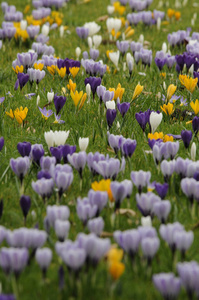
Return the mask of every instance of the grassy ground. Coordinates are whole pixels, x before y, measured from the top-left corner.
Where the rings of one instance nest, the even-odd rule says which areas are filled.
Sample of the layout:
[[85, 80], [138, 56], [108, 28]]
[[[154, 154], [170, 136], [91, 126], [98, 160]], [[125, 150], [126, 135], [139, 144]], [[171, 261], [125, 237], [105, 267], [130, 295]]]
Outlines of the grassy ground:
[[[4, 46], [0, 51], [0, 97], [5, 96], [9, 90], [14, 97], [6, 96], [6, 100], [0, 107], [0, 134], [5, 140], [5, 146], [0, 154], [1, 161], [0, 168], [0, 196], [4, 201], [4, 211], [0, 224], [10, 229], [18, 228], [23, 226], [23, 219], [19, 204], [19, 183], [12, 170], [8, 168], [10, 158], [19, 156], [17, 149], [17, 142], [26, 141], [43, 144], [47, 154], [48, 150], [44, 137], [44, 132], [51, 130], [71, 130], [67, 143], [77, 146], [79, 137], [89, 137], [89, 145], [86, 153], [98, 151], [105, 154], [109, 153], [111, 157], [115, 157], [107, 144], [107, 126], [105, 114], [100, 115], [98, 111], [98, 101], [85, 104], [80, 112], [76, 112], [70, 94], [62, 111], [62, 120], [65, 120], [65, 124], [53, 124], [53, 116], [46, 121], [41, 116], [36, 103], [36, 95], [29, 100], [25, 98], [25, 94], [34, 92], [35, 87], [31, 90], [28, 83], [22, 91], [14, 91], [16, 76], [12, 69], [12, 61], [16, 58], [17, 52], [26, 52], [29, 48], [25, 44], [16, 45], [15, 40], [9, 42], [3, 42]], [[170, 251], [166, 245], [161, 239], [161, 246], [152, 264], [152, 269], [148, 270], [143, 260], [137, 258], [137, 268], [133, 269], [129, 260], [125, 260], [126, 269], [116, 286], [112, 294], [111, 290], [112, 282], [108, 274], [106, 263], [102, 261], [95, 272], [89, 270], [88, 274], [82, 278], [82, 286], [76, 281], [77, 285], [76, 294], [72, 292], [66, 275], [66, 287], [61, 293], [58, 288], [58, 267], [61, 263], [55, 253], [47, 275], [47, 279], [43, 283], [39, 268], [34, 262], [25, 269], [18, 281], [19, 299], [73, 299], [77, 298], [86, 299], [121, 299], [160, 299], [159, 295], [152, 285], [151, 278], [152, 273], [175, 271]], [[159, 110], [162, 103], [157, 97], [158, 92], [166, 94], [163, 88], [163, 81], [153, 61], [151, 68], [144, 69], [141, 65], [135, 66], [132, 78], [129, 78], [128, 72], [122, 72], [122, 65], [120, 61], [120, 71], [113, 75], [114, 66], [106, 57], [105, 50], [116, 50], [115, 44], [99, 46], [101, 59], [110, 66], [111, 74], [106, 74], [101, 83], [107, 87], [116, 87], [119, 82], [125, 89], [123, 101], [131, 101], [134, 89], [139, 81], [144, 87], [144, 93], [135, 101], [124, 119], [118, 114], [110, 133], [121, 134], [127, 138], [133, 136], [137, 141], [137, 148], [129, 163], [127, 162], [124, 174], [119, 174], [117, 180], [130, 179], [130, 171], [139, 169], [150, 170], [152, 174], [151, 181], [163, 182], [163, 177], [156, 167], [151, 154], [146, 154], [145, 150], [149, 150], [147, 140], [135, 119], [135, 113], [149, 109]], [[88, 50], [87, 43], [80, 40], [75, 32], [75, 27], [90, 21], [98, 21], [98, 18], [107, 14], [106, 8], [110, 1], [92, 0], [88, 3], [77, 5], [75, 1], [71, 1], [62, 11], [64, 15], [63, 24], [67, 26], [70, 32], [65, 32], [64, 37], [60, 39], [58, 30], [51, 31], [49, 43], [54, 47], [56, 56], [75, 58], [75, 49], [78, 45], [83, 51]], [[193, 219], [188, 209], [186, 200], [180, 189], [180, 179], [174, 175], [171, 180], [169, 193], [167, 197], [172, 202], [172, 210], [169, 216], [168, 223], [178, 221], [184, 224], [186, 230], [194, 230], [195, 239], [193, 245], [186, 254], [186, 259], [199, 261], [198, 246], [198, 240], [199, 236], [198, 227], [194, 227], [198, 220], [198, 215]], [[162, 47], [162, 43], [167, 40], [168, 33], [191, 26], [191, 19], [196, 9], [192, 6], [195, 1], [189, 0], [187, 6], [180, 9], [181, 18], [178, 22], [174, 20], [166, 25], [162, 25], [159, 33], [156, 27], [146, 27], [140, 24], [135, 29], [133, 40], [137, 40], [140, 34], [144, 34], [145, 40], [149, 42], [149, 49], [153, 49], [153, 54]], [[86, 196], [94, 180], [100, 180], [101, 177], [92, 178], [87, 167], [84, 172], [82, 192], [80, 191], [78, 174], [74, 169], [74, 180], [70, 189], [63, 198], [63, 204], [69, 205], [71, 212], [70, 220], [72, 224], [69, 238], [74, 239], [79, 231], [89, 232], [82, 225], [76, 215], [76, 198]], [[30, 173], [25, 179], [25, 194], [31, 196], [32, 203], [31, 210], [34, 214], [29, 214], [27, 221], [27, 227], [32, 227], [38, 224], [39, 228], [43, 230], [43, 219], [46, 214], [46, 208], [41, 199], [32, 191], [31, 184], [32, 180], [36, 180], [37, 168], [33, 166]], [[112, 229], [110, 221], [111, 209], [107, 208], [102, 213], [105, 223], [105, 231], [112, 232], [118, 229], [123, 230], [137, 227], [140, 223], [141, 213], [137, 210], [135, 198], [136, 189], [134, 189], [130, 202], [130, 208], [136, 211], [136, 217], [129, 217], [122, 215], [117, 216], [116, 226]], [[53, 78], [46, 70], [46, 76], [39, 85], [38, 93], [41, 99], [40, 108], [47, 103], [46, 93], [52, 88], [55, 93], [61, 94], [61, 89], [67, 85], [69, 79], [57, 77]], [[166, 133], [180, 134], [181, 130], [186, 128], [191, 130], [191, 125], [186, 125], [187, 117], [184, 121], [179, 117], [175, 120], [166, 116], [157, 130]], [[4, 112], [21, 106], [28, 106], [28, 114], [24, 127], [19, 126], [16, 121], [6, 116]], [[167, 73], [165, 81], [167, 86], [171, 83], [178, 85], [177, 94], [189, 98], [188, 92], [182, 88], [175, 70], [169, 72], [165, 69]], [[0, 280], [2, 284], [3, 292], [11, 293], [13, 286], [11, 279], [5, 277], [4, 273], [0, 270]], [[84, 81], [86, 74], [81, 75], [83, 67], [76, 78], [77, 89], [85, 91]], [[108, 37], [105, 21], [99, 23], [102, 27], [100, 33], [106, 41]], [[16, 5], [17, 9], [23, 11], [26, 3], [20, 0], [8, 2]], [[178, 155], [184, 158], [189, 157], [189, 153], [180, 142], [180, 149]], [[52, 249], [56, 239], [55, 235], [51, 231], [51, 241], [45, 245]], [[171, 49], [172, 55], [186, 51], [184, 47]], [[199, 97], [199, 92], [197, 89], [192, 96], [193, 101]], [[49, 201], [52, 206], [56, 200], [55, 192]], [[154, 218], [153, 225], [158, 229], [160, 224], [158, 220]], [[158, 1], [154, 1], [150, 9], [157, 8]], [[180, 299], [185, 299], [185, 292], [181, 291]], [[115, 126], [118, 120], [121, 125], [120, 130]], [[197, 24], [191, 31], [199, 31]], [[138, 72], [146, 72], [146, 76], [139, 75]], [[198, 150], [198, 138], [194, 139]], [[121, 207], [127, 207], [126, 199]], [[3, 15], [1, 11], [0, 21], [3, 21]], [[169, 7], [174, 8], [172, 0]], [[163, 6], [162, 10], [167, 11], [167, 7]], [[185, 107], [178, 107], [182, 112]], [[54, 109], [53, 104], [49, 108]], [[190, 105], [186, 109], [191, 110]]]

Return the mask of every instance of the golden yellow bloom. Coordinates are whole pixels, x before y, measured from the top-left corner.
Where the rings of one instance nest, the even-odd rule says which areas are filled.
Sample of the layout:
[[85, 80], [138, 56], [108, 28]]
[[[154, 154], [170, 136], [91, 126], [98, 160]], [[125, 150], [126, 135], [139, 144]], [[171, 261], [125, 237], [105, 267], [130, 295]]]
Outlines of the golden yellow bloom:
[[22, 124], [23, 121], [26, 117], [28, 112], [28, 108], [26, 106], [23, 110], [23, 107], [20, 107], [20, 109], [18, 108], [14, 111], [14, 115], [16, 119], [19, 124]]
[[143, 90], [143, 86], [139, 85], [141, 84], [136, 84], [138, 85], [136, 86], [133, 94], [132, 101], [140, 95]]
[[77, 107], [77, 106], [79, 102], [82, 97], [83, 93], [83, 91], [80, 91], [78, 94], [78, 90], [77, 92], [76, 90], [74, 94], [72, 90], [71, 89], [70, 94], [72, 99], [76, 107]]
[[109, 88], [109, 91], [114, 91], [114, 98], [112, 99], [117, 100], [118, 96], [121, 102], [123, 95], [125, 91], [125, 89], [121, 87], [121, 86], [120, 82], [117, 86], [116, 90], [113, 88]]
[[111, 32], [111, 33], [114, 38], [115, 36], [115, 39], [118, 39], [120, 37], [121, 33], [122, 32], [118, 31], [117, 34], [113, 28]]
[[175, 12], [176, 11], [172, 9], [168, 9], [167, 14], [170, 19], [174, 16]]
[[107, 73], [110, 74], [110, 69], [108, 65], [107, 68]]
[[16, 74], [21, 73], [23, 73], [24, 68], [23, 65], [19, 66], [17, 65], [15, 69], [12, 67], [12, 68]]
[[70, 91], [75, 92], [76, 87], [76, 83], [73, 83], [73, 82], [70, 78], [69, 83], [67, 86], [68, 90]]
[[26, 6], [24, 10], [24, 14], [27, 14], [30, 9], [30, 5], [26, 5]]
[[110, 60], [109, 53], [113, 53], [115, 51], [111, 50], [107, 50], [106, 53], [108, 59]]
[[196, 78], [194, 79], [186, 75], [179, 75], [179, 79], [182, 85], [184, 85], [188, 91], [190, 91], [192, 94], [193, 92], [194, 91], [198, 81], [198, 78]]
[[167, 93], [167, 101], [169, 101], [175, 92], [177, 88], [178, 87], [173, 84], [171, 84], [168, 86]]
[[148, 135], [148, 139], [155, 139], [155, 140], [159, 139], [163, 139], [163, 132], [158, 133], [158, 132], [153, 133], [155, 134], [149, 133]]
[[11, 119], [14, 119], [14, 115], [12, 109], [10, 109], [10, 112], [5, 112], [7, 116], [8, 115]]
[[197, 98], [194, 104], [193, 100], [190, 104], [190, 105], [193, 110], [196, 116], [199, 112], [199, 102]]
[[58, 69], [60, 68], [56, 67], [56, 70], [60, 77], [63, 78], [65, 77], [66, 73], [66, 67]]
[[72, 67], [74, 68], [69, 68], [69, 70], [70, 72], [73, 77], [73, 80], [75, 78], [78, 73], [80, 68], [78, 67]]
[[26, 41], [27, 38], [28, 40], [29, 36], [26, 30], [22, 30], [21, 28], [16, 28], [16, 32], [14, 37], [16, 38], [14, 39], [17, 39], [21, 37], [23, 41]]
[[126, 9], [124, 5], [123, 7], [120, 3], [120, 1], [119, 3], [118, 1], [113, 4], [113, 5], [115, 9], [115, 12], [117, 12], [121, 15], [123, 15]]
[[34, 67], [35, 69], [39, 69], [41, 72], [43, 70], [44, 64], [40, 63], [39, 64], [35, 63], [34, 62]]
[[174, 140], [173, 136], [171, 136], [165, 135], [163, 139], [163, 142], [169, 142], [167, 141], [172, 142], [174, 141]]
[[124, 253], [125, 252], [121, 249], [113, 248], [111, 248], [106, 255], [108, 262], [114, 261], [118, 262], [122, 260]]
[[175, 14], [175, 19], [178, 21], [181, 17], [181, 13], [178, 11], [176, 11]]
[[82, 110], [81, 109], [83, 106], [87, 97], [87, 93], [84, 93], [84, 94], [81, 100], [78, 110]]
[[125, 268], [125, 265], [123, 263], [115, 261], [114, 261], [110, 264], [109, 268], [109, 272], [114, 280], [115, 280], [119, 279], [124, 272]]
[[47, 66], [47, 70], [49, 71], [51, 75], [54, 75], [56, 70], [56, 67], [58, 66], [52, 65], [51, 66]]
[[136, 30], [132, 29], [128, 31], [125, 35], [126, 38], [128, 38], [132, 36], [135, 32], [135, 31]]
[[169, 115], [173, 114], [173, 113], [175, 109], [173, 109], [174, 105], [171, 103], [166, 104], [168, 105], [164, 104], [162, 108], [162, 106], [160, 107], [163, 112], [167, 115]]
[[114, 200], [110, 186], [111, 182], [111, 180], [109, 179], [105, 180], [103, 179], [99, 182], [96, 181], [91, 184], [92, 189], [95, 191], [106, 191], [108, 194], [109, 198], [111, 202], [114, 202]]
[[162, 72], [161, 74], [160, 72], [160, 77], [163, 79], [167, 78], [166, 77], [166, 72]]

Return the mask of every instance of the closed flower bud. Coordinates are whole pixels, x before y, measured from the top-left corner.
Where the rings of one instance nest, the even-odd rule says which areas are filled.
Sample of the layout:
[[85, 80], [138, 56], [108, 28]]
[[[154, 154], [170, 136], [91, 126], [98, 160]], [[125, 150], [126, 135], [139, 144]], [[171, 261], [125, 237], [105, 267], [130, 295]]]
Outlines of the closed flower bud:
[[196, 158], [196, 146], [195, 142], [193, 142], [191, 148], [191, 158], [194, 162]]
[[89, 143], [89, 138], [81, 138], [80, 136], [79, 141], [80, 152], [81, 151], [86, 151], [87, 148]]
[[77, 47], [75, 51], [77, 60], [79, 60], [80, 54], [81, 56], [81, 51], [80, 47]]
[[115, 109], [115, 101], [107, 101], [106, 104], [106, 108], [109, 109]]
[[48, 36], [49, 32], [49, 26], [45, 24], [42, 26], [41, 32], [43, 35]]
[[64, 33], [64, 26], [62, 24], [59, 29], [61, 39], [63, 37]]
[[54, 97], [54, 92], [48, 92], [47, 95], [48, 103], [51, 103], [53, 101]]

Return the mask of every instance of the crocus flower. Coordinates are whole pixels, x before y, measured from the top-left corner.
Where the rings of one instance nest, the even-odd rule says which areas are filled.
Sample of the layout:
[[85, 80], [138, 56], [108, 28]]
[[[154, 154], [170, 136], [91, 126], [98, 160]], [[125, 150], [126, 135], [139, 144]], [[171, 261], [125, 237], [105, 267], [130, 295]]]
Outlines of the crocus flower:
[[43, 248], [41, 249], [37, 249], [35, 256], [35, 258], [41, 269], [44, 277], [45, 277], [46, 273], [47, 270], [51, 262], [52, 258], [52, 250], [48, 248]]
[[35, 192], [42, 197], [44, 202], [47, 197], [49, 199], [53, 193], [54, 183], [53, 179], [49, 179], [41, 178], [41, 179], [36, 181], [35, 183], [33, 180], [32, 185], [32, 187]]
[[185, 288], [188, 297], [192, 297], [196, 292], [198, 295], [198, 290], [197, 279], [199, 275], [199, 266], [197, 262], [193, 261], [189, 262], [179, 263], [177, 265], [177, 269], [181, 282], [182, 286]]
[[61, 110], [66, 102], [66, 97], [60, 96], [56, 96], [55, 94], [54, 99], [54, 103], [56, 111], [57, 116]]
[[136, 148], [137, 144], [136, 140], [128, 139], [127, 139], [123, 141], [122, 144], [121, 148], [122, 152], [122, 154], [126, 157], [131, 157], [133, 154]]
[[175, 109], [173, 107], [175, 106], [171, 103], [166, 104], [168, 105], [164, 104], [162, 108], [162, 106], [160, 107], [165, 114], [168, 115], [172, 115], [173, 114]]
[[148, 237], [144, 238], [143, 238], [141, 242], [141, 246], [144, 256], [145, 257], [146, 257], [149, 263], [150, 263], [152, 259], [155, 255], [158, 250], [160, 245], [160, 241], [158, 237], [152, 237], [154, 238]]
[[31, 151], [31, 143], [27, 142], [22, 142], [24, 143], [19, 142], [17, 145], [17, 147], [18, 151], [22, 157], [29, 156], [29, 155]]
[[162, 199], [164, 199], [167, 193], [169, 187], [168, 183], [161, 184], [159, 183], [155, 183], [155, 187], [156, 191], [161, 198]]
[[13, 159], [13, 157], [10, 161], [10, 166], [16, 175], [20, 178], [21, 182], [22, 182], [25, 175], [28, 171], [30, 166], [30, 161], [28, 157], [27, 156], [25, 157], [18, 157], [17, 159]]
[[56, 218], [54, 227], [56, 235], [61, 243], [62, 242], [67, 238], [69, 232], [70, 226], [70, 222], [67, 220], [61, 220], [57, 219]]
[[172, 84], [171, 83], [168, 87], [167, 92], [167, 102], [169, 102], [169, 101], [175, 92], [177, 88], [178, 87]]
[[186, 75], [179, 75], [179, 79], [182, 85], [186, 87], [186, 89], [192, 93], [194, 92], [192, 91], [194, 91], [198, 81], [198, 78], [193, 79]]
[[116, 182], [111, 182], [111, 189], [115, 202], [115, 210], [119, 209], [122, 202], [125, 198], [126, 196], [126, 192], [125, 187], [123, 183], [124, 182], [118, 182], [114, 181]]
[[136, 119], [143, 131], [144, 133], [147, 123], [149, 123], [149, 119], [151, 111], [148, 109], [147, 111], [143, 112], [139, 111], [141, 112], [135, 114], [135, 117]]
[[81, 178], [82, 178], [82, 173], [84, 168], [86, 164], [86, 160], [87, 156], [85, 151], [82, 151], [78, 153], [73, 153], [71, 156], [69, 153], [67, 157], [69, 162], [79, 173]]
[[183, 141], [185, 148], [188, 148], [192, 138], [192, 132], [188, 130], [182, 130], [181, 133], [181, 137]]
[[2, 136], [0, 139], [0, 151], [1, 151], [4, 145], [4, 138]]
[[162, 113], [152, 112], [154, 111], [152, 111], [149, 118], [149, 121], [151, 128], [153, 134], [155, 132], [157, 128], [160, 124], [162, 120]]
[[161, 273], [153, 275], [153, 283], [156, 288], [160, 293], [164, 299], [172, 299], [174, 300], [178, 298], [179, 293], [181, 289], [181, 282], [180, 278], [176, 277], [175, 276], [173, 273]]
[[122, 116], [123, 118], [127, 112], [128, 111], [130, 107], [130, 103], [126, 102], [124, 102], [120, 104], [119, 102], [117, 105], [117, 107]]
[[22, 90], [22, 89], [26, 84], [29, 80], [29, 75], [27, 74], [22, 73], [18, 73], [17, 78], [18, 78], [15, 84], [15, 90], [19, 89], [18, 88], [18, 85], [20, 85], [20, 89]]
[[150, 180], [151, 176], [151, 172], [147, 171], [149, 172], [145, 172], [141, 170], [139, 171], [135, 171], [131, 172], [131, 179], [135, 185], [138, 189], [139, 193], [141, 193], [141, 192], [143, 188], [143, 187], [147, 186]]
[[199, 130], [199, 117], [195, 116], [192, 121], [192, 127], [195, 134], [196, 136]]
[[23, 107], [20, 107], [20, 109], [18, 108], [14, 111], [14, 115], [16, 119], [19, 124], [22, 124], [27, 115], [28, 111], [28, 109], [26, 106], [23, 110]]
[[139, 96], [143, 90], [144, 87], [139, 84], [137, 84], [137, 86], [135, 88], [131, 102]]
[[199, 112], [199, 102], [197, 98], [194, 104], [193, 100], [190, 104], [190, 105], [193, 110], [196, 116]]
[[57, 219], [62, 220], [68, 220], [69, 216], [70, 216], [70, 212], [69, 208], [65, 205], [58, 205], [60, 206], [54, 205], [52, 206], [48, 205], [47, 208], [47, 218], [49, 222], [50, 226], [54, 227], [55, 226], [55, 222]]
[[106, 117], [109, 128], [111, 128], [116, 117], [117, 112], [116, 109], [107, 109], [106, 113]]
[[87, 148], [89, 143], [89, 138], [81, 138], [80, 136], [79, 141], [79, 145], [80, 151], [86, 151]]
[[26, 219], [26, 218], [31, 206], [31, 200], [29, 196], [22, 195], [20, 199], [20, 204], [24, 217], [25, 221]]
[[95, 233], [96, 235], [100, 236], [100, 235], [102, 232], [104, 228], [104, 221], [102, 217], [98, 217], [88, 221], [87, 226], [89, 230], [91, 233]]
[[57, 146], [59, 147], [50, 147], [50, 151], [52, 156], [56, 158], [56, 162], [57, 164], [61, 162], [62, 156], [62, 146]]
[[101, 78], [93, 77], [88, 77], [90, 78], [86, 78], [85, 81], [85, 87], [88, 83], [90, 84], [93, 95], [93, 100], [96, 92], [97, 87], [101, 84]]
[[154, 203], [152, 210], [153, 212], [158, 218], [162, 223], [165, 223], [168, 216], [170, 212], [171, 208], [171, 204], [169, 200], [163, 200], [165, 201], [161, 201]]
[[39, 107], [38, 107], [41, 113], [42, 113], [42, 117], [45, 118], [46, 121], [53, 113], [53, 111], [51, 110], [47, 110], [45, 106], [43, 109]]
[[32, 144], [30, 155], [31, 159], [38, 165], [40, 164], [40, 160], [43, 155], [44, 157], [44, 152], [43, 145], [41, 144], [34, 144], [33, 146]]
[[72, 90], [71, 90], [70, 94], [73, 101], [76, 107], [77, 107], [78, 104], [83, 95], [83, 91], [80, 91], [78, 94], [78, 90], [77, 92], [76, 90], [74, 94]]
[[140, 244], [141, 240], [141, 236], [138, 230], [134, 229], [130, 229], [132, 230], [121, 231], [119, 230], [115, 231], [113, 235], [115, 240], [119, 245], [131, 258], [133, 260], [135, 255], [138, 251]]

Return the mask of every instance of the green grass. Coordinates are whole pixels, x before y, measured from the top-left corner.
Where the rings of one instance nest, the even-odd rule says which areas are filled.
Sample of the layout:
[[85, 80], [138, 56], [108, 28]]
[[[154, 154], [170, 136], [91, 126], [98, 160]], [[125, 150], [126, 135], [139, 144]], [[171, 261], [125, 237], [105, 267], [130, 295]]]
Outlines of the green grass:
[[[24, 98], [26, 94], [35, 91], [35, 86], [31, 89], [29, 83], [21, 90], [14, 91], [16, 76], [12, 69], [12, 62], [16, 57], [18, 52], [28, 51], [28, 47], [24, 44], [17, 45], [14, 40], [3, 42], [3, 47], [0, 51], [0, 97], [5, 96], [5, 101], [0, 107], [0, 134], [5, 140], [5, 145], [0, 155], [0, 196], [4, 201], [4, 209], [0, 224], [12, 230], [23, 226], [23, 218], [19, 203], [20, 196], [18, 180], [9, 167], [10, 158], [18, 158], [17, 143], [24, 141], [43, 144], [47, 155], [49, 155], [48, 150], [44, 137], [44, 132], [51, 130], [71, 130], [67, 143], [77, 146], [79, 137], [89, 137], [89, 145], [86, 153], [97, 151], [115, 157], [107, 143], [107, 125], [105, 113], [99, 115], [97, 95], [95, 102], [85, 103], [82, 109], [77, 113], [69, 93], [65, 105], [61, 112], [65, 124], [53, 124], [53, 115], [46, 122], [42, 117], [36, 104], [37, 95], [29, 99]], [[69, 275], [65, 267], [65, 288], [61, 292], [58, 287], [58, 269], [61, 263], [54, 250], [56, 238], [52, 229], [50, 239], [45, 245], [53, 250], [53, 259], [47, 274], [47, 279], [43, 283], [40, 269], [34, 260], [25, 270], [18, 280], [19, 299], [25, 300], [32, 299], [112, 299], [161, 299], [151, 281], [151, 274], [162, 272], [176, 272], [168, 246], [161, 239], [161, 246], [152, 264], [152, 269], [148, 270], [140, 252], [136, 260], [137, 268], [133, 269], [132, 265], [127, 256], [124, 260], [126, 268], [124, 273], [118, 281], [112, 295], [111, 290], [113, 283], [108, 273], [106, 260], [102, 260], [95, 271], [90, 270], [74, 282], [79, 288], [70, 288]], [[134, 101], [123, 121], [119, 112], [110, 133], [121, 134], [125, 137], [134, 138], [137, 142], [137, 148], [131, 159], [131, 165], [127, 160], [124, 174], [119, 174], [117, 180], [130, 179], [130, 171], [135, 170], [150, 170], [152, 174], [151, 182], [156, 180], [163, 183], [163, 176], [157, 169], [151, 154], [146, 154], [144, 150], [149, 150], [147, 140], [135, 119], [135, 113], [149, 109], [158, 110], [163, 103], [157, 97], [158, 92], [165, 94], [163, 87], [163, 81], [153, 60], [151, 68], [144, 68], [140, 65], [134, 67], [132, 79], [127, 72], [123, 72], [120, 60], [120, 71], [113, 75], [114, 67], [106, 56], [105, 50], [117, 50], [113, 43], [99, 46], [100, 58], [110, 66], [111, 74], [106, 73], [102, 81], [106, 88], [116, 87], [119, 82], [125, 89], [122, 101], [131, 101], [134, 89], [138, 82], [144, 86], [144, 92]], [[77, 5], [75, 1], [71, 1], [62, 11], [64, 15], [63, 24], [67, 26], [70, 33], [65, 32], [64, 38], [60, 38], [58, 29], [50, 33], [49, 45], [55, 47], [55, 54], [61, 58], [69, 57], [75, 59], [75, 50], [78, 45], [83, 51], [88, 50], [87, 42], [81, 41], [76, 34], [75, 27], [90, 21], [97, 21], [99, 17], [107, 14], [106, 8], [110, 1], [92, 0], [88, 3]], [[145, 27], [140, 24], [135, 28], [135, 33], [132, 39], [136, 41], [141, 33], [150, 44], [154, 56], [156, 51], [161, 49], [163, 41], [167, 41], [167, 33], [190, 27], [193, 14], [197, 10], [192, 6], [195, 1], [189, 0], [188, 5], [180, 9], [182, 20], [170, 22], [167, 26], [163, 24], [159, 33], [155, 27]], [[82, 231], [87, 232], [76, 215], [76, 200], [78, 196], [83, 197], [87, 195], [93, 181], [103, 179], [99, 176], [92, 178], [87, 167], [83, 174], [83, 188], [80, 192], [78, 173], [74, 170], [74, 180], [70, 189], [64, 194], [63, 203], [69, 206], [71, 212], [70, 219], [72, 223], [69, 238], [74, 240], [77, 234]], [[187, 201], [180, 189], [180, 180], [175, 174], [171, 179], [169, 192], [167, 198], [171, 201], [172, 209], [168, 219], [170, 223], [178, 221], [184, 224], [186, 230], [193, 230], [194, 226], [198, 221], [198, 211], [194, 219], [187, 208]], [[46, 208], [41, 199], [31, 188], [31, 182], [36, 180], [37, 168], [33, 165], [30, 172], [25, 179], [25, 194], [31, 196], [32, 203], [31, 210], [27, 218], [27, 227], [31, 228], [38, 224], [39, 229], [43, 229], [43, 220], [46, 215]], [[124, 230], [137, 227], [140, 223], [141, 214], [137, 209], [135, 197], [136, 188], [134, 188], [130, 201], [130, 208], [136, 211], [136, 216], [117, 215], [115, 227], [111, 226], [110, 217], [113, 211], [107, 207], [102, 213], [105, 223], [104, 231], [112, 233], [116, 230]], [[66, 87], [68, 81], [66, 77], [62, 80], [57, 74], [54, 79], [46, 69], [46, 76], [39, 85], [37, 93], [40, 97], [40, 108], [47, 103], [47, 91], [52, 90], [60, 96], [62, 87]], [[191, 130], [191, 124], [187, 125], [188, 117], [183, 121], [179, 117], [175, 120], [164, 115], [164, 119], [158, 128], [159, 132], [178, 134], [185, 128]], [[28, 106], [28, 114], [23, 127], [13, 120], [6, 116], [5, 112], [21, 106]], [[177, 94], [190, 99], [190, 94], [181, 86], [175, 69], [168, 72], [165, 68], [167, 75], [165, 81], [167, 86], [172, 83], [177, 85]], [[186, 259], [199, 261], [198, 246], [199, 231], [196, 226], [194, 243], [186, 254]], [[12, 280], [0, 270], [0, 279], [4, 293], [13, 293]], [[84, 80], [87, 76], [81, 68], [75, 80], [77, 84], [77, 91], [85, 90]], [[185, 150], [184, 146], [181, 141], [178, 156], [190, 158], [189, 150]], [[108, 39], [105, 21], [97, 23], [101, 25], [101, 33], [104, 40]], [[16, 5], [17, 9], [23, 11], [26, 3], [20, 0], [8, 2]], [[172, 54], [183, 53], [186, 47], [170, 49]], [[51, 205], [56, 204], [56, 192], [47, 203]], [[199, 98], [199, 92], [197, 88], [192, 95], [192, 100]], [[152, 224], [158, 230], [160, 223], [155, 217]], [[199, 142], [196, 136], [194, 140], [197, 147], [197, 159]], [[158, 1], [154, 0], [151, 10], [157, 7]], [[186, 295], [183, 290], [180, 295], [180, 299], [185, 299]], [[191, 110], [190, 106], [181, 108], [177, 103], [176, 108]], [[122, 203], [122, 208], [127, 208], [127, 200]], [[197, 21], [192, 31], [198, 31]], [[53, 102], [48, 108], [55, 111]], [[146, 72], [146, 76], [141, 76], [137, 72]], [[120, 130], [115, 124], [120, 121]], [[3, 15], [1, 11], [0, 21], [3, 21]], [[9, 90], [13, 97], [6, 95]], [[172, 0], [169, 7], [174, 8]], [[167, 7], [162, 8], [166, 13]], [[6, 246], [5, 241], [1, 246]], [[127, 12], [131, 12], [128, 6]]]

